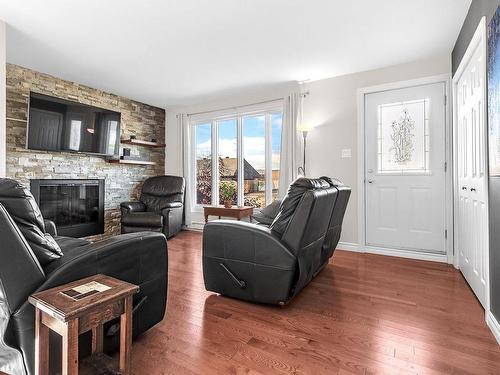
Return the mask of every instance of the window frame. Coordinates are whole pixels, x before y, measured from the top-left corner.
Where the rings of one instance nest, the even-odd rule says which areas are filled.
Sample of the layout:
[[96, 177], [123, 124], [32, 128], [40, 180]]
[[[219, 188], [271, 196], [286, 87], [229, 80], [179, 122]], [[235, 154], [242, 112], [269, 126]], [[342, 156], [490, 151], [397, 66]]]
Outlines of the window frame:
[[[263, 105], [249, 107], [212, 112], [196, 115], [192, 115], [189, 122], [189, 137], [192, 141], [190, 146], [191, 172], [189, 177], [191, 181], [191, 207], [193, 212], [202, 212], [204, 204], [197, 203], [196, 162], [196, 126], [210, 123], [211, 133], [212, 188], [211, 205], [219, 205], [219, 165], [218, 161], [219, 153], [219, 130], [218, 122], [225, 120], [235, 119], [237, 128], [237, 151], [238, 169], [237, 192], [237, 206], [244, 206], [244, 173], [241, 173], [244, 167], [243, 148], [243, 118], [248, 117], [261, 116], [265, 117], [265, 198], [265, 205], [271, 204], [272, 200], [273, 185], [272, 182], [272, 127], [271, 120], [272, 116], [279, 113], [283, 116], [283, 105], [282, 101], [276, 102], [277, 101]], [[258, 210], [261, 208], [254, 208]]]

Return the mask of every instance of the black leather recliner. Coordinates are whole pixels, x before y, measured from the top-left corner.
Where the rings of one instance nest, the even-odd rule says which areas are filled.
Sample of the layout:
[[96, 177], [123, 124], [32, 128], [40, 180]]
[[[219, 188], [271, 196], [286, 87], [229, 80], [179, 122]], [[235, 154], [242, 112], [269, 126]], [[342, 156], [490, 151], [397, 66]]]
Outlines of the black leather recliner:
[[121, 233], [130, 233], [142, 231], [162, 232], [168, 239], [181, 231], [183, 223], [184, 209], [185, 181], [183, 177], [173, 176], [158, 176], [147, 179], [142, 188], [139, 202], [127, 202], [121, 203]]
[[[166, 307], [167, 289], [167, 246], [165, 236], [159, 233], [140, 233], [123, 235], [92, 243], [85, 240], [58, 236], [53, 222], [45, 221], [31, 193], [17, 182], [10, 179], [0, 179], [0, 370], [14, 375], [23, 374], [34, 375], [34, 309], [27, 300], [30, 294], [100, 273], [139, 285], [141, 290], [134, 298], [133, 337], [145, 331], [163, 319]], [[58, 368], [60, 357], [60, 338], [51, 332], [50, 356], [51, 368]], [[117, 348], [119, 341], [119, 334], [112, 334], [116, 331], [109, 328], [120, 320], [105, 324], [105, 338], [104, 345], [106, 350]], [[80, 335], [80, 354], [84, 355], [90, 351], [90, 333]]]
[[227, 296], [255, 302], [273, 304], [286, 304], [304, 288], [325, 266], [332, 255], [339, 239], [342, 221], [351, 190], [337, 181], [326, 178], [316, 179], [300, 178], [291, 184], [276, 216], [269, 227], [237, 221], [221, 220], [210, 222], [205, 225], [203, 236], [203, 270], [206, 289]]

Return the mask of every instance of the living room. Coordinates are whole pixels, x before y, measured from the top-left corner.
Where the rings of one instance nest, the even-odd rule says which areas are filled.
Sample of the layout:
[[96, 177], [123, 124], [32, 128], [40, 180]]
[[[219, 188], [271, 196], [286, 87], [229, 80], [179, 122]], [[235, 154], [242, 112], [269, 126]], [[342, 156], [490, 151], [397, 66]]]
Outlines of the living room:
[[0, 375], [85, 374], [500, 374], [500, 216], [500, 0], [262, 1], [126, 1], [0, 0], [0, 331]]

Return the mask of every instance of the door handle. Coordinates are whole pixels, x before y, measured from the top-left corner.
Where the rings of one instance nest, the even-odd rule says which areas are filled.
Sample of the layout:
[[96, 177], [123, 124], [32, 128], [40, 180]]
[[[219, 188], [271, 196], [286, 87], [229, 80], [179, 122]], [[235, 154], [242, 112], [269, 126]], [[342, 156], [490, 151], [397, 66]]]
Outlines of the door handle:
[[471, 192], [475, 192], [477, 190], [474, 188], [470, 188], [470, 189]]
[[467, 190], [467, 187], [463, 186], [462, 185], [462, 190]]
[[371, 184], [375, 181], [373, 180], [368, 180], [367, 182], [370, 184]]

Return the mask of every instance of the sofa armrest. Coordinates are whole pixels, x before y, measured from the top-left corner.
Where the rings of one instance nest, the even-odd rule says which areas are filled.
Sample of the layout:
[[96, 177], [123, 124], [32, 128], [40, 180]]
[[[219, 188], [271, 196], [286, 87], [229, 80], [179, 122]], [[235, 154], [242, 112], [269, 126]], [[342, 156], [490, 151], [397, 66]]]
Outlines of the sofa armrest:
[[223, 220], [206, 223], [203, 236], [203, 269], [205, 289], [227, 296], [260, 303], [281, 304], [287, 303], [293, 293], [293, 286], [298, 273], [297, 259], [279, 239], [273, 235], [269, 229], [259, 225], [244, 222]]
[[146, 207], [144, 203], [140, 202], [121, 202], [120, 206], [122, 213], [142, 212], [146, 211]]
[[254, 263], [278, 268], [289, 269], [295, 268], [297, 259], [295, 255], [275, 236], [274, 236], [269, 228], [247, 222], [231, 220], [218, 220], [205, 224], [203, 235], [203, 257], [228, 258], [241, 261]]
[[57, 228], [55, 224], [52, 220], [44, 219], [45, 231], [54, 237], [55, 236], [57, 236]]
[[86, 277], [101, 273], [135, 284], [141, 284], [160, 277], [165, 277], [166, 283], [167, 265], [167, 244], [164, 234], [149, 232], [141, 232], [116, 236], [83, 246], [52, 262], [45, 267], [46, 280], [37, 290], [43, 290], [60, 285]]
[[163, 218], [163, 233], [169, 238], [181, 231], [183, 223], [183, 218], [184, 208], [181, 202], [172, 202], [166, 207], [161, 210], [161, 214]]
[[171, 202], [166, 204], [162, 207], [162, 211], [163, 210], [171, 208], [178, 208], [183, 207], [183, 205], [182, 203], [177, 201], [178, 202]]

